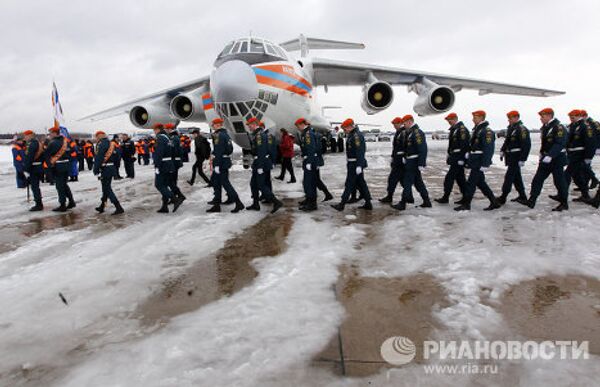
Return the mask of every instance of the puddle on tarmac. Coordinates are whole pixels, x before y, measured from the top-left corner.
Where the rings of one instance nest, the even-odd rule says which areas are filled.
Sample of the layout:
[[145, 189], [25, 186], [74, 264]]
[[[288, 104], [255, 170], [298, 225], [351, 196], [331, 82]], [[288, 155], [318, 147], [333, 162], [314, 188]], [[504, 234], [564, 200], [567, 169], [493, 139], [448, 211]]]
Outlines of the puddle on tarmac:
[[576, 275], [558, 276], [550, 275], [519, 283], [509, 288], [503, 295], [498, 303], [489, 303], [500, 312], [507, 323], [510, 331], [536, 341], [553, 340], [570, 340], [581, 341], [588, 340], [590, 353], [600, 354], [600, 281], [589, 277]]
[[135, 313], [141, 320], [143, 325], [148, 326], [159, 324], [165, 324], [171, 318], [181, 314], [195, 310], [224, 296], [229, 296], [246, 286], [258, 275], [251, 263], [252, 259], [259, 257], [280, 255], [286, 248], [286, 238], [293, 224], [293, 218], [290, 211], [285, 211], [266, 217], [256, 224], [246, 229], [230, 240], [215, 254], [213, 258], [201, 260], [181, 273], [165, 279], [162, 288], [143, 303]]
[[445, 291], [436, 278], [428, 274], [416, 274], [411, 276], [398, 278], [383, 278], [361, 277], [355, 268], [343, 266], [335, 289], [337, 298], [345, 307], [346, 317], [339, 330], [340, 334], [333, 337], [325, 349], [313, 358], [313, 363], [318, 366], [330, 369], [337, 374], [360, 377], [376, 374], [380, 369], [393, 367], [381, 359], [380, 346], [390, 336], [407, 336], [417, 345], [416, 363], [422, 361], [422, 342], [430, 338], [433, 330], [441, 328], [441, 324], [432, 315], [432, 310], [445, 307], [449, 304]]

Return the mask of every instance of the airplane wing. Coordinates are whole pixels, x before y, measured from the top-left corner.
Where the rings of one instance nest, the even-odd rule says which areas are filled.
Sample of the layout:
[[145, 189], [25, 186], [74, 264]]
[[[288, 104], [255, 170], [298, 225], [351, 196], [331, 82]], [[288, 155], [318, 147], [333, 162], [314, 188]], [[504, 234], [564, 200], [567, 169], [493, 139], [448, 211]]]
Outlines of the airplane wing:
[[170, 100], [177, 95], [184, 92], [190, 91], [209, 84], [209, 75], [201, 78], [197, 79], [166, 89], [132, 100], [119, 105], [87, 116], [79, 119], [78, 121], [88, 120], [95, 121], [103, 120], [109, 118], [122, 114], [128, 114], [131, 109], [137, 104], [153, 100], [158, 100], [162, 98], [166, 100]]
[[422, 78], [426, 78], [438, 84], [450, 87], [454, 90], [469, 89], [478, 90], [480, 95], [491, 94], [489, 93], [544, 97], [565, 94], [560, 91], [487, 81], [483, 80], [403, 69], [318, 58], [313, 58], [312, 62], [314, 74], [313, 83], [316, 85], [337, 86], [363, 85], [367, 83], [370, 73], [379, 80], [387, 82], [393, 85], [410, 85]]

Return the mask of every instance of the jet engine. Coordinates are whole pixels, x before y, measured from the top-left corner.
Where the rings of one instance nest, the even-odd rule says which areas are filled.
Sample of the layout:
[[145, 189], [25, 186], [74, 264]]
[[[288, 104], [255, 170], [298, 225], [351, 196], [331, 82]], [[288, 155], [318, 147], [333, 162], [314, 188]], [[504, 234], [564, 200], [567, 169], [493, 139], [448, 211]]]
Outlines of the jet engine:
[[393, 101], [394, 94], [391, 86], [389, 83], [377, 80], [371, 73], [369, 76], [369, 82], [363, 88], [361, 107], [369, 115], [375, 114], [389, 107]]
[[178, 119], [184, 121], [190, 120], [193, 121], [202, 121], [205, 119], [205, 115], [202, 103], [202, 95], [205, 91], [204, 87], [184, 94], [180, 94], [173, 98], [170, 105], [171, 114]]
[[142, 129], [149, 129], [158, 123], [165, 124], [170, 123], [175, 125], [179, 124], [180, 120], [172, 116], [168, 107], [157, 103], [152, 104], [135, 106], [130, 110], [129, 117], [133, 125]]
[[409, 91], [414, 91], [418, 96], [415, 102], [413, 109], [419, 116], [426, 116], [445, 112], [449, 110], [453, 107], [455, 100], [455, 92], [449, 87], [439, 85], [427, 79], [423, 79], [409, 87]]

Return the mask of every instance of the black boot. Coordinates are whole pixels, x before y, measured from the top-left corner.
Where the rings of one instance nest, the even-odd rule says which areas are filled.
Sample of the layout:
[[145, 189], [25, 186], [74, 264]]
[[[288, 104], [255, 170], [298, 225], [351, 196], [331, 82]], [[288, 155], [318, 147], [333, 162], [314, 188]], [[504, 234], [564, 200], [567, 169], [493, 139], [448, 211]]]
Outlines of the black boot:
[[317, 210], [317, 204], [316, 199], [315, 200], [305, 201], [307, 202], [298, 209], [305, 212], [309, 212]]
[[466, 203], [467, 202], [464, 196], [459, 200], [454, 202], [454, 204], [462, 205]]
[[67, 210], [67, 208], [64, 203], [61, 203], [60, 206], [53, 209], [51, 210], [54, 212], [66, 212]]
[[255, 200], [252, 205], [246, 207], [246, 210], [256, 211], [260, 211], [260, 205], [258, 201], [259, 200]]
[[217, 213], [221, 212], [221, 209], [219, 204], [215, 204], [206, 211], [208, 213]]
[[384, 197], [379, 199], [379, 202], [384, 203], [391, 203], [393, 199], [392, 195], [389, 194]]
[[444, 204], [448, 204], [449, 202], [449, 195], [443, 195], [442, 197], [434, 199], [437, 203]]
[[599, 180], [597, 178], [593, 177], [591, 183], [589, 187], [589, 189], [593, 190], [594, 189], [598, 186], [599, 182]]
[[470, 201], [466, 200], [463, 200], [461, 204], [459, 206], [454, 208], [454, 210], [458, 212], [463, 211], [469, 211], [471, 210], [471, 206]]
[[207, 202], [208, 206], [209, 205], [221, 204], [219, 200], [218, 202], [214, 197], [211, 201]]
[[323, 202], [325, 202], [329, 201], [333, 199], [333, 195], [328, 191], [326, 191], [325, 194], [325, 199], [324, 197]]
[[415, 200], [414, 202], [414, 197], [412, 197], [406, 200], [407, 205], [408, 204], [414, 204]]
[[292, 184], [297, 182], [295, 181], [297, 181], [295, 177], [293, 177], [289, 180], [291, 181], [288, 181], [288, 184]]
[[187, 183], [191, 186], [195, 185], [194, 184], [194, 181], [192, 180], [187, 180]]
[[599, 208], [600, 206], [600, 190], [598, 190], [595, 196], [590, 202], [589, 204], [596, 208]]
[[420, 206], [422, 208], [431, 208], [432, 206], [432, 204], [429, 198], [425, 198]]
[[507, 196], [503, 194], [504, 195], [502, 195], [496, 199], [497, 203], [501, 206], [505, 204], [507, 199]]
[[283, 203], [276, 198], [274, 196], [272, 200], [273, 206], [271, 213], [273, 214], [279, 210], [283, 205]]
[[587, 193], [585, 194], [583, 194], [579, 197], [573, 199], [572, 201], [575, 202], [589, 203], [591, 199]]
[[186, 198], [186, 197], [182, 195], [180, 196], [175, 196], [173, 199], [173, 203], [174, 207], [173, 208], [173, 212], [176, 212], [177, 210], [184, 201]]
[[307, 201], [309, 200], [305, 199], [299, 202], [298, 203], [299, 206], [301, 207], [307, 204], [309, 202]]
[[490, 200], [490, 203], [488, 207], [484, 208], [484, 211], [491, 211], [500, 208], [501, 206], [495, 198], [492, 200]]
[[245, 208], [242, 202], [238, 199], [236, 202], [235, 208], [230, 212], [232, 213], [237, 213]]
[[552, 209], [553, 212], [561, 212], [569, 209], [568, 203], [565, 201], [566, 202], [561, 202], [558, 206]]
[[104, 212], [106, 203], [103, 201], [101, 201], [100, 205], [94, 209], [99, 213], [103, 213]]
[[41, 201], [37, 202], [36, 202], [34, 206], [29, 209], [29, 211], [34, 212], [38, 211], [42, 211], [43, 209], [43, 205]]
[[334, 205], [331, 205], [331, 207], [340, 212], [344, 210], [345, 206], [346, 205], [342, 202], [339, 203]]
[[536, 200], [529, 198], [525, 203], [521, 203], [532, 209], [534, 209], [536, 204]]
[[67, 209], [71, 209], [76, 207], [76, 204], [74, 200], [72, 198], [68, 203], [66, 207]]
[[392, 209], [393, 208], [400, 211], [404, 211], [406, 208], [406, 202], [403, 200], [401, 200], [401, 201], [394, 205], [392, 205]]
[[509, 201], [514, 202], [518, 202], [520, 203], [522, 201], [526, 201], [527, 199], [526, 195], [519, 195], [519, 196], [514, 198]]
[[162, 204], [161, 208], [156, 212], [160, 213], [169, 213], [168, 202], [169, 204], [169, 199], [163, 198], [162, 200]]
[[282, 176], [278, 176], [274, 178], [281, 181], [285, 180], [284, 179], [284, 177]]
[[114, 204], [115, 206], [115, 211], [110, 215], [116, 215], [123, 214], [125, 212], [124, 210], [118, 201]]
[[369, 210], [369, 211], [373, 209], [373, 208], [372, 204], [370, 200], [365, 200], [365, 203], [361, 206], [357, 207], [360, 209]]

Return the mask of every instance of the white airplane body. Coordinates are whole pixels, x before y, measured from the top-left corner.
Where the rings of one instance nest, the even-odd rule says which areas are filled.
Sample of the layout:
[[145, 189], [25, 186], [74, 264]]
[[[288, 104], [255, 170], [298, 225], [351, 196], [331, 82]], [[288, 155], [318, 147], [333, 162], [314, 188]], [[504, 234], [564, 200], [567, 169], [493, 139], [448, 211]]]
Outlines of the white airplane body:
[[[443, 113], [451, 109], [454, 103], [456, 92], [464, 88], [479, 90], [480, 95], [491, 93], [523, 95], [544, 97], [564, 93], [559, 91], [543, 89], [409, 70], [307, 57], [310, 49], [363, 49], [364, 44], [301, 37], [278, 45], [262, 38], [246, 37], [230, 42], [216, 59], [213, 71], [210, 75], [128, 102], [81, 119], [99, 120], [128, 113], [132, 124], [139, 128], [150, 129], [157, 123], [172, 123], [177, 125], [182, 121], [209, 122], [218, 117], [223, 118], [227, 129], [234, 142], [246, 150], [250, 145], [245, 121], [251, 117], [256, 117], [264, 122], [267, 129], [278, 137], [280, 128], [285, 128], [293, 134], [298, 134], [293, 122], [300, 117], [305, 117], [319, 131], [331, 130], [332, 123], [326, 119], [316, 99], [316, 87], [363, 85], [362, 108], [370, 115], [384, 110], [392, 104], [394, 92], [391, 85], [405, 85], [418, 96], [413, 109], [421, 116]], [[301, 50], [301, 57], [296, 59], [288, 51]]]

